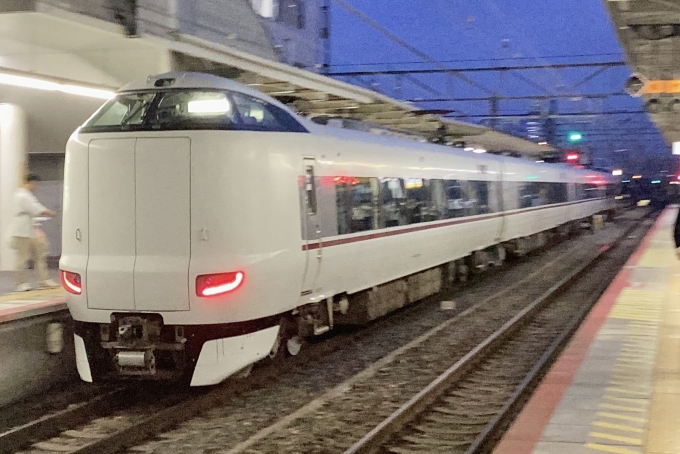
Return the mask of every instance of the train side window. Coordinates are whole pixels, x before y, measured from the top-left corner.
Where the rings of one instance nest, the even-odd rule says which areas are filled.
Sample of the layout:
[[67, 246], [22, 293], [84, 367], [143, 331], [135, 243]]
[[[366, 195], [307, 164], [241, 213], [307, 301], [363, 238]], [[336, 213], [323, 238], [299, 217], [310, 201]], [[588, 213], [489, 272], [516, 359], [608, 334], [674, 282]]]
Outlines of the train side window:
[[404, 184], [406, 189], [406, 204], [405, 208], [408, 224], [418, 223], [426, 221], [426, 218], [431, 198], [429, 185], [427, 184], [427, 180], [419, 178], [413, 178], [404, 180]]
[[490, 212], [489, 201], [489, 181], [470, 181], [469, 184], [472, 190], [470, 195], [474, 194], [474, 214], [486, 214]]
[[562, 183], [548, 183], [549, 195], [549, 201], [551, 204], [562, 203], [567, 202], [567, 188], [566, 184]]
[[448, 218], [455, 218], [467, 216], [469, 211], [467, 192], [463, 181], [457, 180], [445, 180], [444, 182], [447, 201]]
[[533, 205], [534, 192], [533, 183], [519, 183], [519, 202], [520, 208], [527, 208]]
[[336, 202], [338, 222], [338, 230], [339, 234], [353, 233], [375, 229], [378, 227], [378, 182], [376, 178], [353, 177], [335, 177], [334, 180], [336, 191]]
[[305, 189], [307, 209], [309, 215], [313, 215], [317, 213], [317, 202], [315, 182], [314, 173], [314, 168], [310, 165], [305, 165]]
[[240, 129], [264, 131], [277, 131], [304, 132], [304, 129], [293, 117], [283, 110], [260, 99], [239, 93], [235, 93], [233, 96], [237, 111], [240, 118]]
[[597, 196], [597, 189], [596, 185], [588, 183], [583, 185], [584, 187], [584, 195], [583, 199], [589, 199], [596, 198]]
[[382, 178], [380, 181], [380, 211], [379, 224], [380, 228], [391, 227], [408, 224], [407, 219], [405, 215], [406, 193], [403, 180], [399, 178]]

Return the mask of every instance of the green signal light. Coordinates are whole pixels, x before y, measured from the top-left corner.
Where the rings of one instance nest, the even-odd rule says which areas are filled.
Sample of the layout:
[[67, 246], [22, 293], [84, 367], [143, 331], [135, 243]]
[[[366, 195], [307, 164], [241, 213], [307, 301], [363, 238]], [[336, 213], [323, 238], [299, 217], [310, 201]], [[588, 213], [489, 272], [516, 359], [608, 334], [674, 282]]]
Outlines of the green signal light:
[[581, 140], [582, 140], [583, 136], [582, 135], [580, 132], [570, 132], [568, 135], [568, 140], [571, 142], [577, 142]]

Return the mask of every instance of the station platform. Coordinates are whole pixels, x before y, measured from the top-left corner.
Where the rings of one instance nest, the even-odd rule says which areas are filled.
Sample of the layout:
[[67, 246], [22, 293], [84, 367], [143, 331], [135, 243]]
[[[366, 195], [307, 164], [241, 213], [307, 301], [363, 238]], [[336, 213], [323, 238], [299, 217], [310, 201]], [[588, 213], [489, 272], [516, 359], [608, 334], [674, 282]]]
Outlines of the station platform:
[[680, 454], [680, 260], [676, 259], [673, 238], [673, 229], [678, 210], [674, 207], [665, 210], [648, 232], [639, 248], [612, 282], [496, 448], [493, 454], [585, 454], [604, 453], [627, 454]]
[[[65, 301], [65, 293], [61, 287], [46, 289], [39, 289], [20, 293], [14, 292], [15, 285], [13, 272], [9, 271], [0, 271], [0, 324], [21, 319], [49, 313], [62, 311], [67, 309]], [[59, 271], [55, 269], [49, 269], [50, 276], [55, 282], [59, 282]]]

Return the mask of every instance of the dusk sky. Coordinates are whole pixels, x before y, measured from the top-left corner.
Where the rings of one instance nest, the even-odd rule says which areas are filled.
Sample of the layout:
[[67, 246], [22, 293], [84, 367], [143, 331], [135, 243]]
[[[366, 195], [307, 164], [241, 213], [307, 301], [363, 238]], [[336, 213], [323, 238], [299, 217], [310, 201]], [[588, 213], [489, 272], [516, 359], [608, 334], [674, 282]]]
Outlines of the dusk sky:
[[[332, 72], [376, 70], [454, 68], [624, 61], [625, 57], [601, 0], [532, 1], [528, 0], [390, 0], [332, 0], [331, 53]], [[509, 73], [491, 72], [464, 73], [470, 79], [505, 96], [527, 96], [539, 94], [578, 94], [622, 92], [623, 86], [631, 71], [626, 65], [608, 69], [577, 88], [573, 86], [599, 68], [543, 69]], [[574, 129], [585, 130], [588, 145], [594, 148], [596, 156], [612, 161], [620, 160], [622, 153], [615, 150], [628, 149], [629, 160], [645, 156], [670, 156], [670, 150], [645, 114], [619, 115], [609, 114], [595, 117], [563, 117], [558, 120], [560, 133]], [[394, 76], [363, 76], [359, 78], [339, 78], [355, 84], [371, 85], [390, 96], [416, 101], [421, 99], [487, 97], [487, 93], [456, 78], [441, 73], [398, 78]], [[559, 113], [642, 111], [641, 102], [628, 96], [615, 96], [604, 99], [563, 99], [559, 101]], [[464, 121], [480, 122], [489, 112], [488, 102], [417, 102], [418, 107], [456, 110], [448, 116]], [[438, 63], [429, 62], [390, 39], [347, 10], [345, 4], [354, 8]], [[527, 114], [531, 100], [501, 101], [499, 113], [503, 115]], [[503, 121], [516, 123], [522, 118], [512, 117]], [[545, 90], [541, 93], [536, 84]]]

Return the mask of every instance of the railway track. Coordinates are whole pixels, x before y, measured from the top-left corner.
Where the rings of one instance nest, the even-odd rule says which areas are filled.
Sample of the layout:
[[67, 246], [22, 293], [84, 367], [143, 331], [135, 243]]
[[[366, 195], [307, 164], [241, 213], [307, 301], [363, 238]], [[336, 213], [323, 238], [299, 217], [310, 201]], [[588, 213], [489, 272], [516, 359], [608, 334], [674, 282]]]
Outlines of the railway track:
[[[510, 288], [506, 287], [488, 297], [482, 302], [478, 301], [456, 315], [437, 314], [421, 326], [410, 327], [414, 333], [423, 334], [414, 341], [386, 356], [378, 350], [346, 367], [346, 373], [333, 372], [338, 378], [302, 376], [304, 370], [311, 370], [346, 345], [360, 342], [370, 336], [367, 332], [399, 326], [403, 330], [404, 324], [423, 308], [413, 307], [370, 325], [370, 330], [342, 333], [310, 348], [307, 355], [303, 355], [257, 369], [248, 380], [233, 380], [222, 386], [206, 390], [179, 391], [175, 393], [159, 393], [145, 392], [142, 398], [127, 389], [116, 390], [119, 394], [100, 398], [99, 407], [82, 404], [81, 416], [74, 418], [71, 409], [11, 430], [0, 435], [0, 452], [16, 452], [21, 446], [30, 453], [58, 452], [100, 453], [119, 452], [151, 438], [151, 443], [134, 448], [135, 452], [173, 452], [165, 449], [176, 440], [184, 439], [183, 449], [175, 445], [176, 452], [189, 452], [186, 441], [192, 446], [191, 435], [183, 434], [182, 430], [187, 427], [195, 435], [196, 429], [205, 428], [217, 430], [229, 437], [231, 427], [222, 426], [221, 412], [233, 417], [235, 412], [241, 412], [245, 427], [233, 431], [230, 442], [220, 445], [232, 452], [244, 452], [271, 437], [276, 438], [278, 432], [298, 423], [332, 400], [343, 396], [347, 390], [346, 374], [357, 384], [364, 378], [381, 374], [380, 368], [387, 365], [402, 353], [424, 342], [457, 322], [464, 323], [465, 317], [477, 311], [479, 316], [488, 317], [488, 313], [481, 309], [485, 303], [508, 295]], [[251, 402], [261, 389], [276, 394], [283, 394], [272, 389], [272, 384], [286, 386], [287, 377], [292, 381], [307, 380], [308, 389], [318, 389], [323, 381], [326, 386], [341, 383], [328, 393], [318, 392], [316, 398], [309, 392], [288, 396], [279, 395], [281, 402], [261, 397], [259, 402]], [[566, 253], [550, 261], [550, 266], [535, 267], [529, 278], [550, 269], [549, 278], [558, 275], [585, 257], [578, 254]], [[213, 408], [218, 419], [197, 418], [154, 441], [152, 437]], [[272, 408], [290, 409], [290, 414], [281, 420], [272, 414]], [[371, 354], [383, 360], [364, 369], [366, 362], [372, 363]], [[527, 283], [515, 278], [512, 288], [522, 288]], [[299, 408], [300, 398], [311, 397], [310, 403]], [[263, 452], [295, 452], [264, 447]], [[395, 346], [388, 341], [381, 348], [390, 352]], [[487, 287], [493, 288], [496, 281], [484, 282]], [[342, 452], [336, 450], [318, 452]], [[468, 348], [461, 344], [461, 350]]]
[[[514, 413], [538, 383], [609, 283], [609, 279], [602, 279], [603, 273], [615, 263], [625, 261], [636, 242], [625, 236], [619, 242], [567, 276], [436, 379], [347, 450], [343, 454], [412, 454], [423, 453], [476, 454], [490, 452]], [[645, 227], [634, 227], [630, 230], [641, 232]], [[629, 249], [621, 248], [627, 241]], [[583, 278], [590, 270], [591, 276]]]

